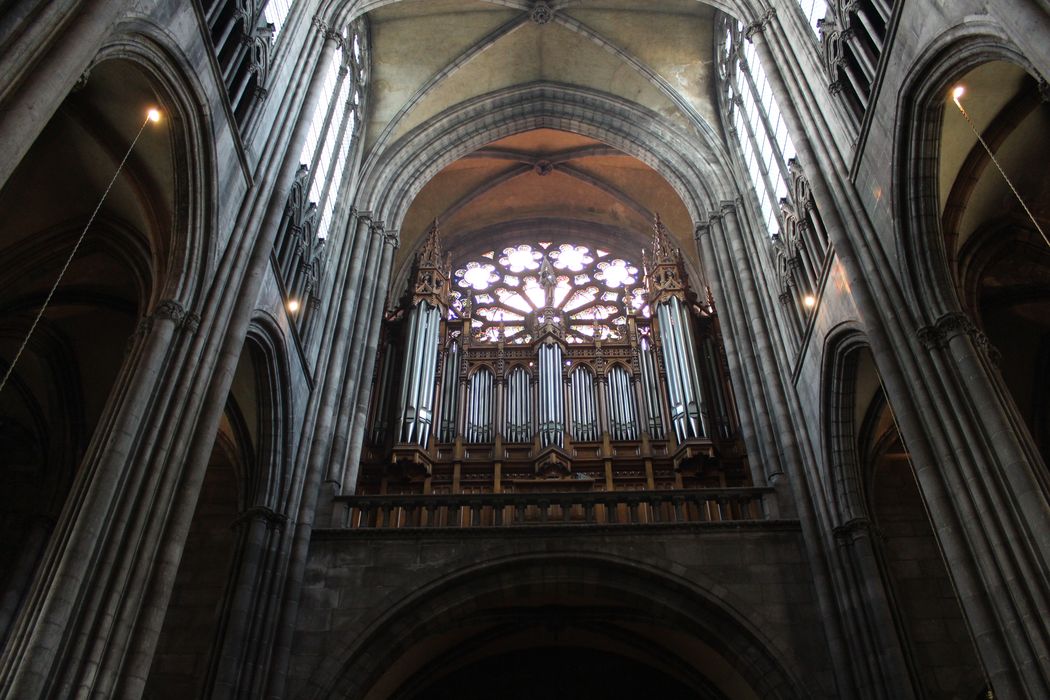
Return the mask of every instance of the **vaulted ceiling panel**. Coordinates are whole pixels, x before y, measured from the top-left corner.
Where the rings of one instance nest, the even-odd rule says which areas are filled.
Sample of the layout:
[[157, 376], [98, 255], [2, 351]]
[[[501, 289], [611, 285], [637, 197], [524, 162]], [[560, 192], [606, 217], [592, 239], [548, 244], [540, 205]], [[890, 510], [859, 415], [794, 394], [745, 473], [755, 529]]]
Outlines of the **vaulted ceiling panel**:
[[367, 135], [369, 148], [374, 143], [390, 121], [424, 84], [500, 27], [522, 13], [485, 2], [426, 1], [392, 5], [370, 14], [372, 53], [371, 97]]
[[653, 71], [711, 125], [717, 124], [712, 87], [714, 76], [712, 25], [713, 9], [694, 0], [683, 2], [657, 3], [599, 3], [610, 7], [627, 6], [623, 9], [596, 9], [589, 4], [567, 10], [568, 14], [636, 58]]
[[447, 232], [478, 229], [508, 220], [523, 220], [553, 216], [571, 220], [575, 219], [600, 222], [619, 227], [644, 230], [648, 223], [647, 218], [630, 208], [624, 201], [593, 185], [556, 170], [545, 176], [530, 171], [487, 191], [446, 221], [444, 227]]
[[508, 87], [540, 81], [577, 85], [622, 97], [629, 101], [644, 105], [685, 124], [674, 104], [645, 78], [619, 57], [595, 43], [557, 24], [539, 25], [529, 22], [514, 30], [486, 49], [446, 78], [414, 106], [411, 112], [396, 128], [393, 136], [399, 137], [449, 108], [471, 98]]

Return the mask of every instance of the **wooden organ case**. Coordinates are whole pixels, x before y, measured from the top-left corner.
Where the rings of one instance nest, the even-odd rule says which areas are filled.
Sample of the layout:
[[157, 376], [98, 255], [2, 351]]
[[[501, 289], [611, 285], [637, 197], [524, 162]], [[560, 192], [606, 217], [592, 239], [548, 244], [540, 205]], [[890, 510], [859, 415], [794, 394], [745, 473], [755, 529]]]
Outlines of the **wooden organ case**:
[[666, 490], [750, 486], [747, 458], [739, 432], [717, 315], [709, 292], [700, 300], [690, 288], [680, 254], [657, 216], [649, 250], [643, 252], [642, 270], [620, 251], [551, 240], [521, 243], [485, 252], [454, 266], [442, 247], [436, 222], [417, 256], [407, 292], [400, 306], [386, 316], [375, 375], [368, 437], [356, 492], [360, 495]]

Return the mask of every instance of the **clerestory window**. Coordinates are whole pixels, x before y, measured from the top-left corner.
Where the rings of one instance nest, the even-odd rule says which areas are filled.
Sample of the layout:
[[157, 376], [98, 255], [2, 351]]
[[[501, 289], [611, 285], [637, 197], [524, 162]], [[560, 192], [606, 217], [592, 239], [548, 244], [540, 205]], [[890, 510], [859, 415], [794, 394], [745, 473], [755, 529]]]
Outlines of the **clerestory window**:
[[263, 11], [264, 17], [267, 23], [273, 26], [273, 38], [276, 39], [284, 25], [286, 21], [294, 0], [270, 0], [265, 5]]
[[824, 0], [798, 0], [798, 3], [809, 24], [811, 30], [819, 37], [819, 22], [825, 18], [828, 13], [828, 3]]
[[318, 238], [325, 238], [331, 225], [339, 187], [360, 125], [366, 76], [362, 29], [359, 23], [348, 32], [343, 43], [343, 49], [335, 53], [325, 71], [321, 96], [310, 122], [306, 141], [299, 160], [309, 168], [309, 200], [317, 205], [319, 216], [316, 228]]
[[779, 216], [779, 201], [788, 197], [790, 176], [787, 163], [797, 155], [784, 120], [754, 46], [744, 36], [743, 25], [729, 18], [723, 18], [722, 45], [719, 52], [719, 71], [728, 119], [741, 150], [745, 171], [755, 191], [765, 228], [771, 236], [780, 233]]

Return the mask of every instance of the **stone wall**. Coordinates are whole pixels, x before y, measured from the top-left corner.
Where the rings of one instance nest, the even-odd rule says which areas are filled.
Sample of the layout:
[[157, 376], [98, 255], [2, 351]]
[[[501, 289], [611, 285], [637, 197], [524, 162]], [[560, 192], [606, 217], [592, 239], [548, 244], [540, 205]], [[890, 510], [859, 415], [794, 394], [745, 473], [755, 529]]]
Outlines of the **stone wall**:
[[[725, 618], [718, 632], [722, 639], [700, 639], [713, 647], [725, 643], [722, 653], [752, 687], [759, 687], [765, 679], [747, 676], [747, 668], [759, 669], [758, 652], [744, 649], [746, 637], [778, 663], [804, 697], [832, 697], [827, 647], [797, 524], [771, 522], [710, 526], [570, 526], [528, 529], [500, 528], [447, 531], [316, 531], [312, 542], [290, 671], [290, 697], [327, 695], [364, 696], [362, 688], [348, 688], [347, 681], [364, 685], [378, 668], [388, 666], [408, 648], [455, 625], [454, 620], [432, 625], [428, 622], [457, 607], [445, 602], [451, 591], [461, 590], [468, 610], [487, 605], [477, 602], [489, 595], [490, 607], [518, 605], [538, 589], [558, 593], [544, 599], [573, 601], [574, 590], [609, 604], [633, 605], [627, 579], [643, 570], [649, 582], [643, 586], [652, 606], [663, 602], [686, 618], [691, 608], [707, 609], [706, 618]], [[506, 588], [494, 594], [487, 572], [510, 567], [494, 586]], [[395, 653], [385, 658], [383, 638], [393, 630]], [[514, 562], [529, 564], [516, 570]]]

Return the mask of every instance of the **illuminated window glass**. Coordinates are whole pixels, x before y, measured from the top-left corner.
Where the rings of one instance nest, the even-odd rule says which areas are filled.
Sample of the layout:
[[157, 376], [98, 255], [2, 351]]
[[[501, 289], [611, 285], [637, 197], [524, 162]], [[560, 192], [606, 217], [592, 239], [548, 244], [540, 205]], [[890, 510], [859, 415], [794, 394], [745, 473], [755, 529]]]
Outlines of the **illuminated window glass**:
[[826, 0], [797, 0], [811, 28], [815, 34], [819, 32], [817, 22], [827, 16], [828, 6]]
[[352, 34], [351, 47], [346, 54], [336, 53], [325, 68], [321, 95], [310, 122], [299, 161], [312, 167], [310, 175], [309, 199], [318, 204], [320, 212], [317, 228], [318, 237], [325, 238], [332, 221], [337, 200], [338, 189], [344, 175], [357, 127], [360, 123], [362, 83], [365, 75], [359, 30]]
[[779, 202], [788, 196], [786, 163], [797, 155], [764, 68], [759, 60], [755, 46], [743, 38], [742, 26], [727, 19], [720, 59], [719, 74], [722, 78], [729, 118], [742, 154], [744, 169], [756, 193], [763, 224], [770, 236], [779, 232]]
[[606, 251], [572, 243], [541, 242], [519, 244], [483, 252], [460, 263], [453, 271], [453, 313], [463, 314], [470, 306], [473, 338], [480, 342], [496, 342], [502, 337], [506, 342], [520, 344], [532, 341], [531, 330], [549, 307], [551, 322], [563, 325], [567, 343], [587, 343], [595, 339], [620, 339], [624, 337], [628, 307], [637, 308], [637, 301], [642, 299], [640, 267], [632, 261]]
[[263, 12], [266, 22], [274, 26], [274, 38], [279, 34], [286, 20], [292, 5], [292, 0], [269, 0], [265, 6]]

